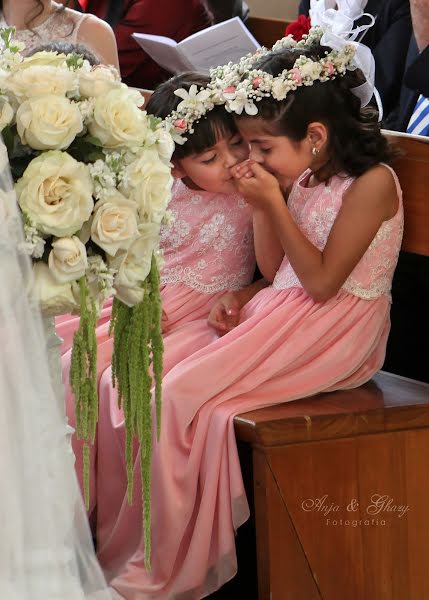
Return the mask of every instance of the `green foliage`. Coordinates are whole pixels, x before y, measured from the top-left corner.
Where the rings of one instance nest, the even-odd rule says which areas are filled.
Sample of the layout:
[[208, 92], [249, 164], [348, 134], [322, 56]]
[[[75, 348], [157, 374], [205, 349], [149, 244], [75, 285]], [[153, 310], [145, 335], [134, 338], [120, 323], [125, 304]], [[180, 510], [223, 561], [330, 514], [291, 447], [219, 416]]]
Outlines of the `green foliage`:
[[90, 449], [89, 444], [94, 444], [98, 414], [97, 371], [97, 347], [95, 330], [97, 318], [95, 303], [92, 301], [89, 309], [87, 304], [88, 292], [86, 278], [82, 277], [79, 281], [80, 291], [80, 323], [79, 328], [74, 337], [70, 371], [70, 383], [75, 397], [76, 411], [76, 429], [78, 437], [84, 440], [83, 473], [85, 506], [89, 509], [89, 457]]
[[[142, 489], [143, 522], [145, 545], [145, 566], [150, 571], [151, 541], [151, 504], [150, 491], [151, 481], [152, 433], [152, 385], [155, 385], [155, 401], [158, 439], [160, 430], [161, 416], [161, 400], [163, 340], [161, 330], [161, 317], [162, 313], [159, 283], [159, 273], [155, 257], [153, 256], [150, 275], [143, 285], [144, 293], [143, 301], [137, 306], [129, 308], [115, 298], [113, 305], [110, 332], [114, 332], [114, 347], [112, 359], [112, 375], [113, 385], [118, 387], [118, 404], [123, 408], [126, 431], [126, 454], [128, 481], [128, 502], [132, 504], [134, 477], [134, 440], [138, 440], [141, 469]], [[152, 377], [150, 371], [152, 365]]]

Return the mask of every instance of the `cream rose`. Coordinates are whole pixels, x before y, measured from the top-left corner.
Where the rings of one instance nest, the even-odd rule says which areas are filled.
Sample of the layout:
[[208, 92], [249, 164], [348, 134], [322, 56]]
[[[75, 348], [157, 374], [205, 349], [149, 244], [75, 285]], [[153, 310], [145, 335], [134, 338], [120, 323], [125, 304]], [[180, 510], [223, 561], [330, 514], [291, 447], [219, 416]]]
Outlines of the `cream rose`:
[[40, 51], [30, 55], [32, 56], [25, 57], [15, 70], [23, 70], [35, 66], [43, 66], [62, 67], [66, 68], [66, 62], [67, 58], [65, 54], [56, 52], [48, 51]]
[[171, 160], [175, 145], [170, 133], [166, 131], [162, 126], [156, 132], [156, 137], [157, 149], [160, 157], [162, 161], [169, 165]]
[[72, 292], [72, 287], [71, 283], [58, 283], [47, 265], [43, 262], [39, 261], [33, 265], [34, 283], [32, 292], [34, 296], [39, 303], [43, 314], [47, 316], [54, 316], [75, 311], [79, 306]]
[[161, 161], [156, 150], [152, 148], [143, 151], [139, 157], [126, 168], [125, 172], [124, 181], [127, 183], [120, 188], [122, 192], [136, 202], [138, 208], [141, 221], [160, 223], [163, 218], [171, 196], [171, 189], [173, 180], [170, 169], [165, 163]]
[[112, 67], [100, 65], [96, 65], [91, 71], [79, 73], [79, 92], [82, 97], [87, 98], [94, 98], [105, 95], [113, 89], [118, 89], [123, 87], [117, 70]]
[[103, 249], [111, 256], [115, 256], [118, 250], [128, 250], [138, 235], [137, 208], [135, 202], [127, 199], [118, 192], [116, 192], [108, 196], [108, 199], [98, 201], [95, 206], [94, 215], [91, 227], [91, 237], [94, 242]]
[[14, 111], [12, 107], [9, 103], [7, 99], [3, 97], [0, 97], [0, 133], [7, 126], [11, 123], [14, 117]]
[[[111, 148], [132, 147], [140, 146], [144, 143], [148, 131], [148, 127], [145, 113], [139, 109], [139, 102], [135, 93], [127, 88], [121, 88], [112, 90], [105, 95], [97, 98], [95, 104], [92, 120], [88, 123], [88, 128], [91, 135], [98, 139], [105, 148]], [[143, 99], [140, 95], [142, 103]]]
[[66, 283], [80, 279], [85, 273], [88, 266], [87, 255], [85, 245], [81, 242], [77, 236], [59, 238], [52, 243], [52, 249], [49, 255], [48, 262], [49, 267], [56, 280], [60, 283]]
[[119, 255], [110, 261], [110, 265], [118, 270], [115, 280], [115, 288], [117, 292], [117, 297], [128, 306], [132, 306], [142, 301], [144, 295], [142, 285], [149, 274], [151, 267], [152, 255], [157, 249], [159, 245], [159, 227], [155, 224], [147, 224], [139, 226], [139, 236], [132, 244], [127, 253]]
[[75, 72], [65, 68], [43, 65], [37, 65], [22, 69], [16, 69], [6, 81], [6, 89], [16, 96], [17, 99], [21, 102], [26, 99], [39, 96], [53, 95], [60, 96], [65, 96], [69, 94], [75, 95], [78, 90], [78, 77]]
[[26, 101], [19, 107], [16, 117], [18, 133], [23, 144], [37, 150], [59, 150], [66, 149], [83, 129], [83, 121], [78, 106], [65, 97], [50, 95], [30, 99]]
[[16, 190], [19, 204], [23, 212], [27, 213], [37, 229], [42, 233], [59, 237], [70, 236], [77, 232], [89, 218], [94, 205], [92, 195], [93, 186], [88, 167], [77, 161], [65, 152], [49, 151], [42, 154], [30, 162], [22, 177], [16, 184]]

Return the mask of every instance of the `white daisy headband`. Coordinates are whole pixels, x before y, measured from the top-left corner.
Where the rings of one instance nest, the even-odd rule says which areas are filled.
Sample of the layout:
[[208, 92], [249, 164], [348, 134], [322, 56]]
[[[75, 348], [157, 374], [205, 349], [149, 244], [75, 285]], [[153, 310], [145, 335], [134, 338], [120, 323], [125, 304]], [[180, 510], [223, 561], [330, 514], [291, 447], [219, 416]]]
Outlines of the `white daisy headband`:
[[[377, 100], [380, 117], [382, 116], [382, 105], [374, 85], [374, 60], [369, 48], [356, 41], [357, 36], [372, 25], [374, 21], [373, 17], [368, 25], [353, 28], [353, 21], [366, 14], [363, 10], [367, 0], [310, 0], [312, 21], [315, 26], [298, 42], [290, 35], [278, 41], [271, 49], [261, 48], [253, 55], [248, 55], [236, 64], [230, 64], [210, 70], [211, 82], [205, 87], [190, 86], [189, 91], [182, 88], [173, 92], [182, 99], [176, 108], [166, 119], [173, 138], [178, 144], [183, 144], [187, 139], [186, 135], [192, 134], [196, 123], [217, 105], [224, 105], [229, 113], [256, 115], [258, 111], [257, 103], [268, 96], [280, 101], [284, 100], [287, 94], [301, 86], [311, 86], [316, 81], [324, 82], [344, 75], [347, 70], [360, 69], [364, 75], [366, 80], [364, 84], [351, 90], [360, 98], [362, 107], [367, 105], [374, 93]], [[298, 57], [291, 69], [285, 70], [275, 77], [268, 73], [252, 68], [256, 61], [270, 52], [274, 52], [285, 48], [296, 49], [306, 49], [318, 43], [333, 49], [318, 60], [302, 55]], [[338, 10], [333, 9], [333, 5], [337, 5]]]
[[252, 55], [248, 55], [235, 64], [230, 64], [210, 70], [211, 80], [207, 87], [198, 88], [194, 83], [188, 90], [181, 88], [174, 91], [175, 95], [182, 99], [175, 110], [165, 119], [176, 143], [183, 144], [194, 130], [194, 125], [217, 105], [223, 105], [229, 113], [256, 115], [258, 111], [257, 102], [270, 96], [279, 101], [284, 100], [289, 92], [296, 90], [299, 86], [310, 86], [316, 81], [326, 81], [345, 74], [353, 59], [356, 50], [349, 44], [341, 50], [332, 50], [319, 60], [314, 60], [303, 55], [299, 56], [291, 69], [285, 70], [275, 77], [261, 70], [252, 69], [255, 61], [270, 52], [286, 48], [307, 48], [320, 41], [323, 31], [319, 28], [314, 28], [298, 43], [290, 35], [278, 41], [271, 49], [262, 48]]

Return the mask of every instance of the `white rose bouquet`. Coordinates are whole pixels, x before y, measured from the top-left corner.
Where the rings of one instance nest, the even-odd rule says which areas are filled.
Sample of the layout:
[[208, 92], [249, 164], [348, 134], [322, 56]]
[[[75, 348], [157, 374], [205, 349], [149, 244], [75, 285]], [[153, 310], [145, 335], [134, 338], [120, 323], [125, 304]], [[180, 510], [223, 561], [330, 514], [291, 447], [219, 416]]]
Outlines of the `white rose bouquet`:
[[[26, 252], [33, 258], [36, 294], [44, 314], [52, 316], [73, 311], [80, 314], [80, 327], [74, 339], [70, 381], [76, 398], [77, 433], [85, 440], [85, 464], [89, 462], [89, 445], [94, 439], [98, 412], [95, 328], [99, 311], [107, 298], [114, 296], [111, 325], [114, 336], [112, 370], [126, 418], [129, 494], [132, 498], [132, 440], [135, 435], [140, 440], [144, 485], [143, 494], [146, 528], [149, 522], [149, 482], [151, 451], [151, 399], [152, 377], [155, 383], [159, 431], [162, 363], [161, 306], [159, 291], [159, 231], [169, 202], [172, 182], [170, 160], [174, 145], [161, 120], [150, 117], [141, 109], [144, 101], [141, 94], [123, 84], [113, 67], [92, 66], [79, 55], [66, 55], [53, 52], [39, 52], [28, 58], [21, 57], [22, 45], [13, 41], [13, 28], [0, 31], [3, 47], [0, 57], [0, 129], [7, 147], [19, 205], [23, 216]], [[86, 489], [88, 489], [88, 470], [85, 466]]]

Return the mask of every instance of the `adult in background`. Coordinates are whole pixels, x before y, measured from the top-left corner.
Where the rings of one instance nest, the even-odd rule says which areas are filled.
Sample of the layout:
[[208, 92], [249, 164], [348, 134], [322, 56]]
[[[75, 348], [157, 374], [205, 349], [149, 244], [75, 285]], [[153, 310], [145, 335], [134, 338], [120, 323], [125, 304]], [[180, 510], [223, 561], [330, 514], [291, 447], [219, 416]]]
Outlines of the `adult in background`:
[[83, 10], [104, 19], [113, 27], [117, 42], [119, 54], [119, 61], [122, 78], [128, 85], [140, 88], [154, 89], [159, 83], [168, 78], [169, 74], [165, 71], [143, 51], [131, 36], [135, 32], [166, 36], [179, 42], [194, 33], [211, 25], [213, 20], [203, 0], [79, 0]]
[[14, 26], [17, 30], [14, 38], [25, 43], [24, 54], [31, 54], [34, 49], [42, 44], [59, 41], [63, 41], [70, 44], [78, 43], [88, 47], [97, 57], [101, 62], [118, 67], [118, 58], [115, 38], [111, 27], [101, 19], [91, 15], [83, 15], [79, 12], [68, 7], [69, 0], [59, 3], [48, 0], [0, 0], [0, 27]]
[[[392, 326], [384, 368], [399, 374], [429, 382], [429, 351], [428, 347], [429, 331], [429, 321], [427, 310], [429, 303], [429, 258], [408, 253], [401, 253], [393, 282]], [[397, 110], [389, 125], [393, 129], [419, 135], [429, 136], [429, 0], [410, 0], [413, 25], [413, 34], [409, 43], [405, 75], [402, 82], [400, 99]]]
[[[374, 26], [367, 31], [361, 41], [371, 49], [374, 56], [376, 67], [375, 82], [383, 103], [384, 113], [384, 120], [387, 127], [391, 128], [395, 119], [401, 91], [401, 83], [404, 75], [407, 58], [407, 54], [412, 34], [412, 26], [409, 0], [369, 0], [364, 10], [376, 18]], [[301, 0], [298, 13], [308, 15], [310, 6], [310, 0]], [[368, 23], [368, 18], [364, 17], [356, 24]]]
[[216, 23], [224, 21], [233, 17], [238, 16], [244, 20], [248, 17], [249, 9], [246, 3], [241, 0], [207, 0], [207, 4], [213, 15]]

